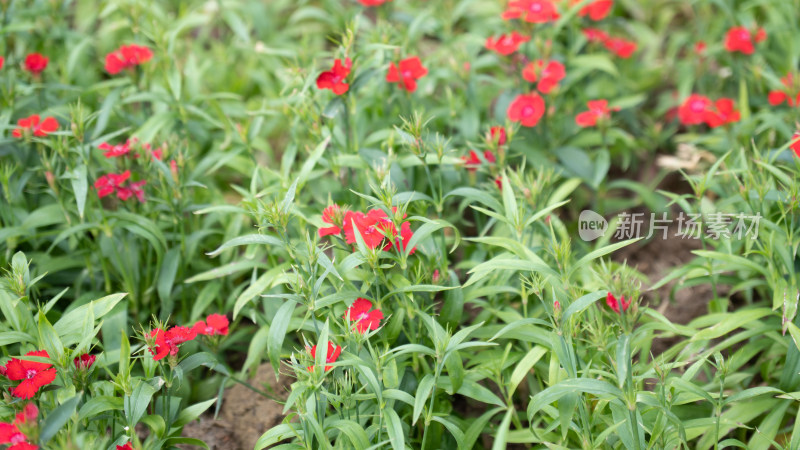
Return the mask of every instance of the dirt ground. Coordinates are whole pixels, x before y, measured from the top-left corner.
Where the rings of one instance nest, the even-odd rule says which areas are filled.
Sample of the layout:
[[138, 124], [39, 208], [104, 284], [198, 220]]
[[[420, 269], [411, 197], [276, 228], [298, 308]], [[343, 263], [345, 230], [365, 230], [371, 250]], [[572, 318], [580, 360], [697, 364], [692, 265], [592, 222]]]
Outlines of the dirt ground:
[[[211, 450], [252, 450], [259, 437], [270, 428], [281, 423], [284, 417], [282, 413], [284, 405], [259, 394], [240, 384], [236, 384], [225, 390], [225, 392], [219, 418], [215, 421], [212, 415], [204, 415], [198, 420], [186, 425], [183, 431], [183, 436], [203, 440]], [[284, 374], [278, 382], [270, 364], [263, 364], [258, 368], [255, 377], [248, 381], [252, 386], [274, 394], [283, 401], [287, 398], [291, 380]], [[186, 450], [202, 448], [195, 446], [180, 446]]]

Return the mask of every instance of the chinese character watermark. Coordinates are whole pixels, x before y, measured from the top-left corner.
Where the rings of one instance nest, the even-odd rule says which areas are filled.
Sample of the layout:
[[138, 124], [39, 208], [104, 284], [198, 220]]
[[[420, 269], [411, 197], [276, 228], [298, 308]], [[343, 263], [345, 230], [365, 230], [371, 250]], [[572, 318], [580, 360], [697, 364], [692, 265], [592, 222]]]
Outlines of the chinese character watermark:
[[[660, 238], [665, 240], [671, 237], [683, 239], [699, 239], [703, 238], [715, 240], [728, 239], [757, 239], [761, 214], [749, 215], [742, 213], [724, 213], [718, 212], [704, 215], [697, 213], [687, 213], [681, 212], [676, 218], [670, 218], [666, 212], [658, 214], [650, 212], [649, 221], [645, 221], [646, 213], [633, 213], [623, 212], [617, 215], [617, 227], [612, 238], [622, 240], [641, 238]], [[583, 210], [579, 217], [579, 236], [585, 241], [591, 241], [605, 235], [608, 228], [608, 222], [602, 215], [590, 210]]]

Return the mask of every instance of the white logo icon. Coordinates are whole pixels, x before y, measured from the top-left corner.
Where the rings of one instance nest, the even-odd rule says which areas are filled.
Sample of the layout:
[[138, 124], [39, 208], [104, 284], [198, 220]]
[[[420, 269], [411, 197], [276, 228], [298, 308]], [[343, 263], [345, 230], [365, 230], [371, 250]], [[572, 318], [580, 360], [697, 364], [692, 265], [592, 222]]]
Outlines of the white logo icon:
[[604, 235], [608, 227], [608, 222], [603, 216], [591, 210], [584, 210], [580, 213], [579, 220], [579, 235], [582, 240], [587, 241], [592, 241]]

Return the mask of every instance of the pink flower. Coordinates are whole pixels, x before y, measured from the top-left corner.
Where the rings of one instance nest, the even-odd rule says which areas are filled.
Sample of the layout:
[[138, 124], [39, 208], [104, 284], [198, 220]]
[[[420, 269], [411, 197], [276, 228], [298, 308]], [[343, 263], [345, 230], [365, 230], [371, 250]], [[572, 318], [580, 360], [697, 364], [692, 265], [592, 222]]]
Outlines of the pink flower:
[[130, 139], [123, 144], [112, 145], [106, 142], [102, 143], [98, 146], [98, 149], [103, 150], [105, 158], [109, 159], [119, 157], [126, 155], [130, 152], [132, 143]]
[[375, 309], [371, 310], [373, 305], [369, 300], [362, 298], [358, 298], [345, 313], [343, 318], [355, 323], [355, 327], [361, 334], [365, 333], [369, 330], [378, 330], [380, 323], [384, 316], [381, 310]]
[[520, 122], [522, 126], [528, 127], [532, 127], [536, 126], [543, 115], [545, 111], [545, 103], [542, 97], [535, 93], [519, 95], [509, 106], [507, 110], [507, 115], [510, 121]]

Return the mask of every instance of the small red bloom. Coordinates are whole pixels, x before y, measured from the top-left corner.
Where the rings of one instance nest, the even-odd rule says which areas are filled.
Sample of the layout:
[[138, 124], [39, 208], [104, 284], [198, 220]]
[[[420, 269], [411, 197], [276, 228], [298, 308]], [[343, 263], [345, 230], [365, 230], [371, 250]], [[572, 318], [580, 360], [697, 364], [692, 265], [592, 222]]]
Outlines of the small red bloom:
[[316, 81], [317, 87], [319, 89], [330, 89], [337, 95], [341, 95], [347, 92], [349, 88], [349, 84], [345, 82], [346, 78], [349, 76], [352, 64], [350, 59], [346, 57], [344, 64], [342, 63], [341, 59], [335, 59], [333, 67], [330, 71], [321, 72]]
[[399, 65], [395, 65], [395, 63], [391, 63], [385, 80], [390, 83], [398, 83], [399, 87], [413, 93], [417, 87], [417, 80], [427, 75], [428, 71], [422, 64], [420, 59], [415, 56], [400, 61]]
[[[52, 364], [46, 363], [23, 360], [13, 358], [5, 365], [7, 379], [14, 381], [23, 380], [19, 385], [12, 389], [11, 393], [16, 397], [24, 399], [32, 398], [36, 394], [40, 388], [54, 382], [56, 375], [56, 369], [52, 367]], [[49, 357], [48, 353], [44, 350], [27, 352], [26, 356], [45, 357]]]
[[[372, 249], [377, 248], [383, 244], [382, 250], [389, 251], [395, 247], [399, 248], [402, 240], [402, 246], [404, 251], [413, 234], [409, 222], [402, 222], [399, 236], [392, 220], [388, 218], [383, 210], [375, 208], [371, 210], [366, 214], [359, 212], [355, 212], [349, 211], [345, 213], [343, 228], [345, 232], [346, 243], [353, 244], [357, 242], [355, 237], [354, 224], [366, 246]], [[413, 254], [416, 249], [412, 249], [408, 254]]]
[[589, 42], [604, 42], [609, 39], [609, 35], [605, 32], [601, 30], [593, 28], [586, 28], [582, 30], [584, 35]]
[[527, 22], [534, 23], [545, 23], [557, 20], [560, 17], [555, 5], [551, 0], [511, 0], [506, 11], [502, 14], [502, 18], [506, 20], [517, 19], [521, 18]]
[[610, 37], [604, 41], [604, 47], [619, 57], [625, 59], [629, 58], [637, 50], [637, 45], [635, 42], [616, 37]]
[[318, 230], [319, 236], [322, 237], [329, 235], [339, 235], [342, 229], [336, 224], [341, 221], [341, 209], [339, 205], [333, 204], [324, 209], [322, 215], [322, 221], [332, 226], [321, 228]]
[[34, 53], [27, 55], [24, 61], [24, 69], [35, 75], [39, 74], [46, 69], [49, 61], [49, 58], [38, 53]]
[[545, 111], [545, 103], [543, 98], [534, 92], [530, 94], [521, 94], [510, 104], [507, 110], [507, 115], [509, 119], [516, 122], [520, 122], [522, 126], [528, 127], [532, 127], [536, 126], [543, 115]]
[[143, 187], [147, 183], [145, 179], [137, 182], [131, 183], [126, 187], [122, 186], [118, 186], [116, 191], [118, 199], [125, 201], [134, 196], [142, 203], [145, 202], [145, 199]]
[[755, 50], [752, 36], [750, 31], [745, 27], [742, 26], [738, 27], [731, 27], [727, 33], [725, 41], [725, 47], [727, 51], [732, 53], [739, 52], [748, 55], [753, 54]]
[[390, 0], [358, 0], [360, 4], [366, 7], [380, 6], [381, 5], [387, 2], [392, 1]]
[[703, 41], [699, 41], [694, 45], [694, 53], [701, 56], [704, 55], [707, 47], [707, 44]]
[[4, 64], [4, 57], [0, 56], [0, 68], [1, 70]]
[[792, 138], [792, 142], [790, 145], [790, 147], [798, 158], [800, 158], [800, 132], [795, 132]]
[[575, 118], [576, 124], [582, 127], [592, 127], [596, 125], [599, 120], [604, 120], [609, 119], [611, 110], [608, 107], [608, 100], [595, 100], [593, 101], [588, 101], [587, 104], [589, 110], [578, 114]]
[[115, 51], [106, 55], [105, 60], [105, 70], [112, 75], [119, 73], [123, 70], [134, 66], [142, 64], [150, 60], [153, 55], [152, 51], [147, 47], [133, 44], [128, 46], [124, 45]]
[[547, 62], [543, 60], [537, 60], [525, 66], [522, 73], [524, 79], [532, 83], [538, 82], [537, 88], [542, 94], [547, 94], [557, 87], [559, 82], [566, 76], [564, 65], [557, 61], [551, 61]]
[[497, 37], [488, 37], [485, 45], [487, 49], [492, 50], [501, 55], [509, 55], [517, 51], [521, 44], [529, 41], [530, 37], [521, 35], [515, 31], [509, 34], [504, 34]]
[[380, 323], [384, 316], [381, 310], [375, 309], [371, 310], [373, 305], [371, 301], [363, 298], [358, 298], [351, 306], [342, 317], [352, 322], [356, 322], [355, 327], [362, 334], [367, 332], [367, 330], [378, 330]]
[[714, 109], [709, 109], [706, 113], [705, 122], [712, 128], [714, 128], [728, 124], [738, 122], [740, 119], [740, 112], [735, 109], [735, 105], [733, 99], [721, 98], [714, 103]]
[[624, 296], [620, 297], [619, 302], [613, 294], [609, 292], [607, 295], [606, 304], [615, 312], [619, 314], [620, 312], [620, 303], [624, 313], [629, 307], [631, 302], [625, 300]]
[[78, 357], [74, 358], [74, 364], [76, 369], [83, 370], [87, 370], [92, 367], [96, 360], [96, 355], [87, 354], [83, 354]]
[[200, 320], [195, 323], [193, 327], [194, 332], [199, 335], [213, 336], [218, 335], [227, 335], [229, 331], [229, 319], [224, 315], [215, 313], [208, 316], [205, 321]]
[[764, 28], [760, 27], [759, 27], [754, 38], [756, 43], [760, 43], [766, 40], [767, 38], [767, 34]]
[[712, 104], [711, 100], [707, 97], [696, 94], [692, 94], [687, 98], [679, 108], [678, 115], [680, 122], [685, 125], [697, 125], [706, 121], [708, 111]]
[[[470, 156], [462, 156], [462, 160], [466, 168], [471, 172], [475, 172], [480, 166], [483, 162], [478, 155], [474, 150], [470, 150]], [[485, 162], [494, 163], [496, 160], [495, 155], [491, 151], [487, 150], [483, 153]]]
[[58, 129], [58, 121], [52, 117], [48, 117], [40, 122], [40, 116], [35, 114], [26, 118], [20, 119], [17, 121], [18, 128], [12, 131], [12, 135], [16, 138], [22, 138], [28, 131], [32, 132], [33, 136], [44, 137]]
[[118, 445], [116, 446], [116, 450], [134, 450], [131, 444], [129, 443], [127, 443], [123, 445]]
[[105, 158], [111, 158], [120, 157], [126, 155], [130, 152], [131, 148], [132, 141], [128, 140], [123, 144], [112, 145], [106, 142], [102, 143], [98, 147], [98, 149], [103, 150]]
[[[608, 16], [613, 6], [613, 0], [596, 0], [581, 8], [579, 15], [583, 17], [588, 15], [591, 20], [596, 21], [602, 20]], [[573, 4], [580, 3], [582, 0], [573, 0]]]
[[489, 140], [493, 142], [499, 146], [505, 145], [507, 141], [507, 136], [505, 127], [501, 126], [493, 126], [490, 130]]
[[[326, 355], [326, 363], [332, 364], [337, 360], [341, 352], [342, 348], [339, 346], [334, 346], [329, 340], [328, 345], [328, 349]], [[311, 347], [309, 351], [312, 358], [316, 358], [316, 345]], [[325, 371], [328, 371], [332, 369], [332, 365], [325, 365]], [[307, 368], [311, 371], [313, 371], [313, 366]]]
[[791, 106], [800, 105], [800, 77], [795, 77], [794, 73], [789, 73], [780, 79], [785, 89], [769, 91], [768, 100], [771, 105], [776, 106], [786, 102]]
[[120, 174], [110, 174], [104, 175], [97, 179], [94, 185], [98, 192], [98, 197], [102, 198], [113, 193], [128, 179], [129, 179], [131, 174], [129, 170], [127, 170]]

